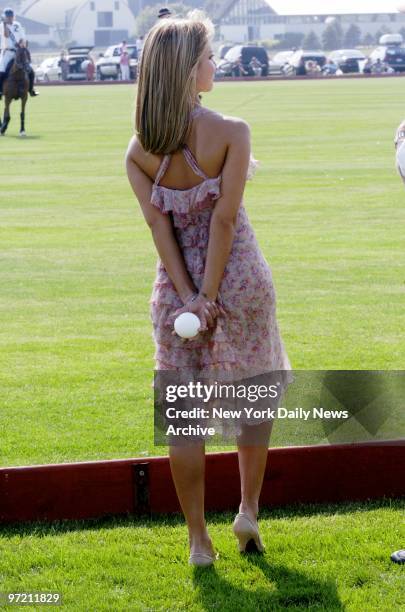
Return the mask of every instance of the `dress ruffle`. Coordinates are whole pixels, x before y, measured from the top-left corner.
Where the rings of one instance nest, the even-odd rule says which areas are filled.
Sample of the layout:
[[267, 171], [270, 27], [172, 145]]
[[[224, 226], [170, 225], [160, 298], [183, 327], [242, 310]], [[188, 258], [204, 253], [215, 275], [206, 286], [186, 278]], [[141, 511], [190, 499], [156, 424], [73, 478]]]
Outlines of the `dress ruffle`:
[[[221, 189], [222, 173], [218, 177], [206, 179], [198, 185], [190, 189], [180, 190], [169, 188], [156, 184], [152, 187], [151, 203], [159, 209], [162, 213], [167, 214], [170, 212], [174, 212], [174, 225], [180, 228], [184, 228], [193, 220], [192, 216], [204, 210], [212, 208], [212, 203], [221, 196]], [[260, 163], [251, 154], [247, 174], [247, 180], [252, 179]]]
[[203, 210], [208, 207], [211, 207], [211, 203], [220, 197], [220, 189], [221, 175], [215, 178], [205, 180], [198, 185], [190, 189], [184, 190], [177, 190], [164, 187], [160, 185], [153, 185], [152, 192], [151, 203], [160, 209], [161, 212], [166, 214], [170, 212], [174, 212], [178, 215], [187, 215]]
[[250, 157], [247, 175], [247, 180], [249, 180], [253, 179], [254, 175], [255, 175], [256, 171], [260, 165], [260, 164], [259, 160], [255, 159], [251, 153]]

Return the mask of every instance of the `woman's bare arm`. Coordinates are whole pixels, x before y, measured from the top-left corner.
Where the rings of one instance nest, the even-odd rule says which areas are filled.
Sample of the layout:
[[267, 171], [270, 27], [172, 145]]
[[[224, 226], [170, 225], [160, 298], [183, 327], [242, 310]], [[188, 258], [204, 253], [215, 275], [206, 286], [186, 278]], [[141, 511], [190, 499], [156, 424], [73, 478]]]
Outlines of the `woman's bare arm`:
[[228, 148], [222, 173], [221, 188], [221, 195], [216, 203], [211, 217], [208, 248], [204, 277], [201, 289], [211, 300], [216, 300], [219, 288], [232, 247], [235, 231], [235, 226], [238, 212], [243, 195], [249, 165], [250, 153], [250, 129], [246, 122], [240, 120], [231, 124]]
[[140, 205], [147, 224], [151, 230], [154, 242], [161, 260], [183, 304], [191, 294], [197, 290], [186, 268], [184, 260], [175, 236], [171, 220], [169, 214], [164, 214], [151, 203], [152, 181], [141, 169], [133, 158], [136, 153], [136, 147], [140, 146], [135, 137], [129, 143], [126, 155], [126, 166], [128, 178], [134, 193]]

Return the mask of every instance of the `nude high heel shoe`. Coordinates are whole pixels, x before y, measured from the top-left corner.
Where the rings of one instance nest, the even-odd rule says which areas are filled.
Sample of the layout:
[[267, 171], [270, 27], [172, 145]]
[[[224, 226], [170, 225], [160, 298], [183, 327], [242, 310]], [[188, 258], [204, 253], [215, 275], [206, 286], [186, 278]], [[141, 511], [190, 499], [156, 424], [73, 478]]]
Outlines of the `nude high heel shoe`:
[[255, 525], [247, 514], [243, 513], [238, 513], [235, 518], [233, 525], [233, 532], [237, 538], [240, 552], [255, 552], [264, 553], [265, 548], [260, 536], [257, 525]]

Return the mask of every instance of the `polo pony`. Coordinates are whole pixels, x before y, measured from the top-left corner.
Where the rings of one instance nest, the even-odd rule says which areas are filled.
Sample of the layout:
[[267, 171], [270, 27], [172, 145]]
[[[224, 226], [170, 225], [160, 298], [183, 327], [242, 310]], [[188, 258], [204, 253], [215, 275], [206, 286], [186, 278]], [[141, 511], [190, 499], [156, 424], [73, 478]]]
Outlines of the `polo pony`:
[[7, 78], [4, 83], [3, 89], [4, 99], [4, 114], [3, 121], [0, 125], [0, 135], [4, 135], [6, 131], [11, 118], [10, 113], [10, 105], [13, 100], [21, 99], [20, 128], [20, 137], [26, 136], [25, 129], [25, 108], [28, 96], [29, 86], [28, 70], [29, 66], [29, 52], [27, 48], [23, 46], [18, 46], [16, 51], [15, 58], [12, 64]]

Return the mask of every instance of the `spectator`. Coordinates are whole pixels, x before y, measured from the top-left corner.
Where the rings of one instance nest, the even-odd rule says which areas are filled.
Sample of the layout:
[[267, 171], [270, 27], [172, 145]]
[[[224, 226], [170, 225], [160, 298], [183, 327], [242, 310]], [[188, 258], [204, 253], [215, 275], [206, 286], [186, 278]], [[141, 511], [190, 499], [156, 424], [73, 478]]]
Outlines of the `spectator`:
[[166, 7], [162, 8], [161, 8], [158, 13], [158, 19], [162, 19], [168, 17], [170, 17], [172, 14], [170, 10]]
[[261, 76], [262, 72], [262, 69], [264, 66], [256, 56], [252, 56], [251, 61], [250, 60], [249, 65], [255, 76]]
[[333, 60], [329, 60], [323, 67], [322, 69], [322, 73], [327, 76], [334, 75], [335, 75], [338, 69], [338, 67], [334, 62]]
[[371, 69], [371, 73], [374, 74], [381, 74], [387, 71], [386, 66], [383, 61], [379, 58], [372, 64]]
[[59, 66], [61, 69], [61, 79], [65, 81], [66, 79], [67, 81], [69, 64], [65, 54], [65, 51], [62, 50], [60, 55]]
[[235, 61], [233, 73], [236, 76], [243, 76], [241, 77], [249, 76], [249, 70], [244, 67], [241, 56]]
[[[396, 165], [398, 172], [401, 177], [404, 184], [405, 184], [405, 121], [403, 121], [398, 127], [396, 132], [394, 141], [396, 153]], [[391, 560], [396, 563], [401, 564], [405, 564], [405, 549], [399, 549], [401, 550], [394, 551], [391, 555]]]
[[144, 35], [140, 36], [136, 39], [136, 45], [138, 60], [140, 60], [142, 53], [144, 41]]
[[89, 53], [86, 59], [81, 63], [80, 67], [81, 71], [85, 73], [86, 74], [86, 78], [89, 82], [90, 81], [94, 80], [95, 66], [92, 56]]
[[305, 64], [305, 70], [307, 75], [310, 76], [317, 76], [321, 73], [321, 69], [317, 62], [316, 62], [312, 60], [308, 60]]
[[368, 74], [372, 73], [371, 72], [372, 60], [369, 58], [367, 58], [363, 68], [363, 73]]
[[120, 60], [121, 80], [125, 81], [129, 81], [130, 79], [130, 74], [129, 55], [126, 47], [121, 51]]
[[95, 64], [93, 58], [89, 52], [88, 59], [88, 60], [86, 68], [86, 77], [88, 81], [93, 81], [95, 76]]

